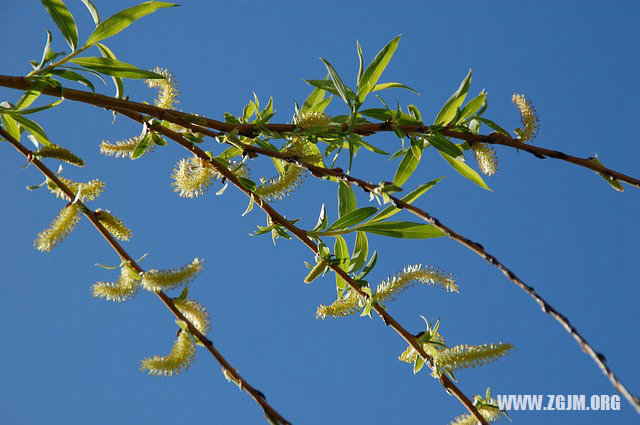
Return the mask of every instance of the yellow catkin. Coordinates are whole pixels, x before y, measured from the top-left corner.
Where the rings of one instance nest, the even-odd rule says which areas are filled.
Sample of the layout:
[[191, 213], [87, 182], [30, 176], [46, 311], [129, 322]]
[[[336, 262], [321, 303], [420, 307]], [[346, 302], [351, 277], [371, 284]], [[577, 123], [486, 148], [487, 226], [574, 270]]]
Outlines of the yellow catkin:
[[166, 77], [163, 79], [154, 79], [145, 81], [148, 87], [158, 89], [158, 95], [154, 102], [156, 106], [167, 109], [174, 109], [179, 102], [178, 98], [180, 94], [177, 82], [173, 74], [166, 69], [157, 67], [152, 70], [152, 71]]
[[173, 171], [171, 176], [173, 180], [172, 185], [175, 191], [182, 197], [194, 198], [203, 194], [208, 188], [214, 179], [219, 176], [216, 170], [209, 164], [200, 158], [194, 156], [189, 158], [181, 159], [177, 164]]
[[138, 292], [139, 286], [138, 282], [128, 274], [125, 268], [121, 268], [120, 277], [117, 282], [98, 282], [91, 286], [91, 291], [92, 295], [97, 298], [102, 298], [116, 302], [122, 302], [127, 300], [132, 297]]
[[374, 298], [375, 302], [383, 303], [393, 301], [397, 295], [411, 286], [420, 283], [439, 286], [443, 288], [447, 291], [458, 292], [458, 286], [454, 278], [437, 269], [430, 267], [424, 267], [420, 264], [405, 267], [401, 272], [388, 278], [377, 286]]
[[297, 124], [298, 127], [302, 129], [317, 128], [321, 130], [328, 129], [331, 121], [330, 117], [321, 112], [313, 111], [308, 111], [301, 115]]
[[[487, 422], [492, 423], [496, 422], [505, 416], [504, 413], [497, 408], [497, 400], [491, 399], [489, 405], [482, 405], [477, 407], [479, 412], [484, 418]], [[473, 416], [469, 414], [462, 414], [454, 419], [449, 425], [477, 425], [478, 423], [477, 419]]]
[[[83, 201], [91, 201], [98, 197], [104, 190], [106, 184], [98, 179], [95, 179], [85, 183], [81, 182], [76, 182], [58, 175], [58, 179], [74, 193], [76, 194], [80, 192], [79, 199]], [[58, 198], [68, 199], [67, 195], [51, 181], [49, 181], [48, 188]]]
[[34, 155], [43, 158], [51, 158], [56, 159], [81, 167], [85, 165], [84, 161], [80, 158], [65, 148], [61, 147], [58, 145], [53, 144], [48, 146], [44, 146], [34, 153]]
[[335, 301], [331, 304], [329, 306], [321, 305], [317, 308], [316, 319], [320, 318], [325, 319], [328, 315], [335, 318], [344, 317], [357, 313], [360, 309], [360, 300], [356, 292], [350, 291], [346, 298], [344, 297]]
[[[140, 141], [140, 137], [134, 137], [122, 141], [118, 141], [113, 144], [105, 140], [102, 141], [100, 145], [100, 153], [109, 156], [113, 156], [117, 158], [122, 157], [122, 158], [131, 157], [136, 147]], [[155, 144], [151, 141], [150, 141], [144, 153], [145, 154], [151, 151], [155, 148]]]
[[206, 308], [196, 301], [189, 299], [175, 299], [174, 302], [175, 305], [185, 317], [188, 320], [204, 335], [208, 333], [210, 326], [210, 317]]
[[52, 222], [49, 227], [38, 234], [34, 242], [34, 247], [40, 251], [49, 251], [54, 247], [70, 233], [80, 219], [79, 214], [79, 209], [77, 204], [71, 204], [63, 208]]
[[321, 259], [310, 271], [306, 277], [305, 276], [304, 282], [308, 284], [312, 282], [322, 274], [325, 270], [328, 264], [328, 263], [326, 259]]
[[98, 209], [95, 212], [100, 223], [104, 226], [106, 230], [110, 233], [116, 238], [120, 240], [129, 240], [131, 236], [131, 230], [124, 225], [121, 220], [112, 214], [107, 210], [102, 210]]
[[532, 140], [537, 134], [539, 127], [539, 120], [535, 109], [531, 102], [522, 94], [514, 94], [512, 97], [512, 101], [516, 104], [521, 116], [521, 120], [523, 127], [522, 129], [519, 128], [515, 130], [518, 133], [520, 141], [524, 142]]
[[443, 369], [447, 371], [452, 371], [479, 366], [490, 363], [506, 355], [514, 347], [510, 344], [497, 343], [499, 344], [469, 345], [460, 345], [439, 351], [435, 357], [435, 364]]
[[141, 365], [141, 369], [147, 371], [151, 374], [161, 376], [169, 376], [180, 373], [188, 368], [192, 362], [195, 355], [195, 344], [189, 332], [181, 331], [168, 356], [156, 356], [142, 360]]
[[493, 175], [497, 172], [498, 168], [498, 164], [497, 155], [494, 148], [485, 143], [479, 142], [472, 145], [472, 149], [480, 170], [487, 175]]
[[169, 290], [177, 287], [193, 279], [203, 269], [202, 260], [195, 258], [191, 263], [175, 270], [149, 270], [142, 275], [141, 284], [146, 290], [153, 291]]

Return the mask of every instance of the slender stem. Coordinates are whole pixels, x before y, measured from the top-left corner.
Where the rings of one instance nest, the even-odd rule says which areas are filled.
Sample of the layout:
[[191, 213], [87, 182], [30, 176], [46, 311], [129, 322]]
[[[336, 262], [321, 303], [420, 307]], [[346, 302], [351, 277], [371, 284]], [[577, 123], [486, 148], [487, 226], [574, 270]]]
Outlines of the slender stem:
[[[110, 97], [103, 95], [74, 89], [46, 87], [41, 93], [49, 95], [87, 103], [102, 107], [111, 107], [139, 112], [189, 128], [196, 127], [193, 123], [226, 133], [238, 128], [238, 134], [253, 138], [263, 129], [275, 132], [287, 133], [295, 130], [296, 126], [292, 124], [235, 124], [223, 122], [200, 116], [141, 103]], [[517, 139], [495, 133], [488, 135], [475, 135], [468, 133], [446, 129], [440, 129], [439, 131], [448, 136], [471, 142], [481, 142], [501, 145], [529, 152], [539, 158], [554, 158], [578, 165], [617, 179], [640, 189], [640, 179], [623, 174], [588, 159], [572, 156], [559, 151], [534, 146], [522, 143]], [[427, 133], [433, 130], [428, 126], [408, 125], [394, 125], [388, 122], [354, 125], [352, 132], [362, 135], [369, 135], [380, 132], [390, 132], [396, 128], [407, 133]], [[0, 86], [22, 90], [27, 90], [31, 84], [23, 77], [0, 75]], [[349, 127], [347, 122], [340, 127], [340, 131], [347, 131]]]
[[[212, 160], [204, 151], [178, 133], [159, 125], [152, 125], [152, 129], [173, 140], [201, 159], [209, 163], [218, 172], [249, 197], [253, 197], [254, 201], [270, 218], [273, 222], [281, 225], [288, 230], [315, 254], [318, 254], [318, 247], [307, 235], [305, 231], [297, 227], [290, 222], [256, 194], [242, 185], [236, 176], [229, 170], [216, 161]], [[378, 303], [373, 302], [373, 310], [383, 319], [384, 323], [396, 331], [409, 345], [413, 347], [431, 369], [435, 371], [434, 360], [423, 348], [416, 338], [403, 327], [382, 307]], [[443, 374], [438, 378], [441, 384], [449, 394], [454, 395], [481, 424], [487, 425], [487, 422], [470, 400], [451, 380], [447, 375]], [[329, 267], [337, 274], [346, 281], [350, 288], [367, 300], [368, 296], [350, 276], [338, 266], [330, 265]], [[135, 112], [113, 108], [116, 111], [140, 123], [144, 123], [144, 116]]]
[[91, 46], [84, 46], [77, 50], [72, 52], [59, 60], [49, 65], [44, 68], [40, 69], [37, 68], [31, 71], [26, 77], [29, 77], [35, 74], [43, 74], [52, 69], [67, 62], [71, 59], [84, 51]]
[[[268, 404], [263, 394], [251, 386], [227, 361], [208, 338], [204, 335], [185, 317], [175, 305], [172, 299], [163, 292], [159, 291], [154, 293], [174, 315], [177, 319], [186, 323], [190, 332], [214, 357], [226, 372], [231, 375], [241, 388], [251, 396], [261, 407], [266, 415], [272, 416], [284, 425], [290, 425], [290, 423]], [[77, 195], [65, 185], [53, 172], [37, 159], [33, 158], [33, 152], [24, 147], [21, 143], [0, 127], [0, 135], [4, 138], [19, 152], [23, 155], [45, 176], [54, 183], [67, 197], [71, 202]], [[126, 260], [139, 274], [145, 272], [99, 221], [95, 212], [88, 209], [83, 213], [122, 260]]]
[[[575, 327], [570, 323], [569, 319], [554, 308], [531, 287], [524, 283], [521, 279], [494, 256], [487, 252], [482, 245], [461, 235], [425, 211], [392, 195], [388, 195], [391, 201], [398, 209], [405, 209], [440, 230], [449, 238], [461, 244], [483, 258], [490, 264], [499, 269], [510, 281], [523, 290], [541, 307], [542, 311], [554, 318], [577, 342], [580, 346], [592, 359], [618, 392], [622, 394], [633, 407], [640, 413], [640, 399], [629, 391], [608, 365], [605, 356], [594, 349]], [[348, 175], [340, 168], [329, 169], [304, 162], [297, 158], [293, 158], [289, 155], [249, 145], [244, 145], [245, 152], [262, 155], [283, 160], [305, 168], [313, 175], [319, 177], [332, 177], [354, 184], [366, 192], [374, 192], [379, 186], [358, 178]], [[329, 235], [347, 233], [349, 230], [318, 233], [322, 235]]]

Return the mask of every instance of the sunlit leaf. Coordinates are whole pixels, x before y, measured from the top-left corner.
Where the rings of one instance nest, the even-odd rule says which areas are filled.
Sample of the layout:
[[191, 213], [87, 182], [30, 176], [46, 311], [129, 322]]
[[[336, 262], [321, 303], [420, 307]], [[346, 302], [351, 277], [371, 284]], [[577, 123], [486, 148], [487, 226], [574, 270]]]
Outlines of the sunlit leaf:
[[393, 55], [398, 45], [401, 36], [397, 36], [381, 49], [365, 70], [359, 82], [358, 88], [357, 101], [360, 105], [363, 103], [366, 97], [372, 90], [377, 83], [380, 77]]
[[90, 46], [102, 40], [112, 36], [118, 33], [130, 25], [138, 19], [155, 11], [160, 8], [178, 6], [175, 4], [156, 1], [150, 1], [123, 10], [115, 14], [99, 24], [97, 26], [89, 37], [85, 44], [86, 46]]
[[431, 224], [401, 221], [399, 222], [368, 222], [355, 228], [358, 230], [390, 237], [412, 239], [424, 239], [444, 236], [443, 232]]
[[73, 17], [62, 0], [41, 0], [41, 2], [61, 32], [63, 36], [71, 48], [71, 49], [75, 51], [78, 43], [78, 31]]
[[352, 188], [344, 182], [340, 181], [338, 189], [338, 216], [339, 218], [348, 213], [356, 209], [356, 198]]
[[[444, 178], [442, 177], [419, 186], [411, 192], [400, 199], [405, 202], [410, 204], [412, 203], [429, 190], [436, 184]], [[370, 223], [384, 220], [392, 216], [401, 211], [402, 210], [392, 205], [390, 205], [383, 210], [369, 221]]]
[[416, 169], [420, 161], [422, 154], [422, 148], [415, 143], [412, 143], [411, 147], [406, 153], [401, 162], [394, 176], [393, 183], [398, 186], [402, 186]]
[[345, 214], [328, 227], [327, 231], [342, 229], [358, 224], [370, 217], [377, 212], [377, 208], [373, 207], [364, 207], [352, 211]]
[[140, 69], [135, 66], [118, 60], [105, 57], [82, 57], [73, 59], [70, 61], [77, 64], [104, 74], [118, 77], [138, 79], [160, 79], [164, 78], [163, 76], [154, 72]]
[[438, 151], [456, 171], [463, 176], [472, 181], [481, 187], [487, 190], [491, 190], [479, 174], [465, 163], [462, 159], [462, 157], [454, 158], [441, 151]]
[[469, 89], [470, 83], [471, 83], [472, 73], [471, 68], [467, 75], [455, 93], [449, 98], [440, 111], [435, 119], [434, 124], [439, 125], [439, 124], [446, 125], [453, 119], [457, 112], [457, 108], [461, 106], [464, 101]]

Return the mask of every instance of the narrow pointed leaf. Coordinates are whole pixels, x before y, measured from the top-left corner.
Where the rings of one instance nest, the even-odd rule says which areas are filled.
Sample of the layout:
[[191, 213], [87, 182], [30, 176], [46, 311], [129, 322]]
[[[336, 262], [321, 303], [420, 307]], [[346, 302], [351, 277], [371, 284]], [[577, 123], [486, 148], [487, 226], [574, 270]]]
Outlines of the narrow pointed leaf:
[[25, 92], [21, 98], [17, 101], [16, 106], [16, 110], [21, 110], [26, 108], [30, 106], [39, 96], [44, 88], [46, 87], [47, 83], [46, 81], [38, 80], [31, 85]]
[[88, 79], [82, 75], [73, 71], [64, 69], [55, 69], [50, 72], [68, 80], [77, 82], [87, 87], [95, 93], [95, 88], [92, 82]]
[[462, 157], [454, 158], [441, 151], [439, 152], [459, 174], [472, 181], [481, 187], [487, 190], [491, 190], [479, 174], [465, 163], [462, 159]]
[[325, 65], [330, 76], [336, 91], [339, 96], [349, 105], [351, 105], [351, 99], [349, 99], [347, 88], [340, 77], [337, 72], [331, 64], [326, 60], [324, 58], [320, 58]]
[[454, 158], [459, 157], [463, 155], [462, 151], [452, 142], [440, 133], [436, 132], [425, 137], [436, 149], [449, 155]]
[[73, 17], [62, 0], [41, 0], [41, 2], [61, 32], [63, 36], [71, 48], [71, 49], [75, 51], [78, 43], [78, 31]]
[[328, 227], [327, 231], [349, 228], [349, 227], [360, 223], [370, 217], [377, 212], [377, 208], [373, 207], [363, 207], [350, 212], [344, 215]]
[[467, 118], [471, 116], [481, 108], [484, 103], [486, 99], [486, 93], [482, 93], [477, 96], [468, 102], [462, 110], [459, 121], [463, 121]]
[[350, 264], [350, 271], [358, 270], [364, 266], [368, 255], [368, 241], [365, 232], [358, 231], [356, 234], [355, 244], [352, 256], [352, 264]]
[[[339, 260], [339, 266], [342, 270], [346, 271], [349, 269], [350, 259], [347, 245], [345, 239], [340, 236], [335, 236], [334, 254], [335, 258]], [[343, 293], [347, 286], [347, 283], [336, 273], [336, 285], [338, 293], [338, 297], [341, 297]]]
[[160, 8], [178, 6], [175, 4], [156, 1], [150, 1], [123, 10], [110, 17], [98, 25], [85, 43], [86, 46], [90, 46], [102, 40], [112, 36], [118, 33], [130, 25], [138, 19], [155, 11]]
[[[111, 76], [112, 79], [116, 87], [116, 97], [120, 99], [124, 97], [124, 85], [121, 77]], [[105, 45], [101, 43], [96, 43], [96, 46], [100, 51], [103, 57], [111, 59], [117, 59], [111, 50]]]
[[458, 108], [462, 105], [468, 92], [472, 76], [471, 68], [467, 75], [455, 93], [449, 98], [440, 111], [435, 119], [434, 124], [439, 125], [439, 124], [446, 125], [454, 118]]
[[430, 224], [401, 221], [399, 222], [382, 222], [366, 223], [357, 227], [356, 230], [363, 231], [380, 235], [398, 238], [413, 239], [424, 239], [444, 236], [443, 232]]
[[89, 11], [96, 26], [98, 26], [100, 22], [100, 19], [99, 14], [97, 9], [90, 0], [81, 0], [85, 5]]
[[406, 153], [401, 162], [397, 170], [393, 180], [393, 183], [398, 186], [402, 186], [416, 169], [420, 161], [422, 153], [422, 149], [416, 144], [412, 144], [410, 149]]
[[[442, 177], [419, 186], [411, 192], [400, 199], [405, 202], [410, 204], [412, 203], [429, 190], [436, 184], [444, 178]], [[402, 210], [392, 205], [390, 205], [383, 210], [369, 221], [369, 223], [381, 221], [386, 219], [392, 216], [401, 211]]]
[[381, 75], [388, 64], [398, 45], [401, 36], [397, 36], [381, 49], [376, 56], [368, 66], [364, 72], [359, 82], [358, 88], [357, 103], [362, 104], [366, 97], [377, 83]]
[[118, 77], [138, 79], [160, 79], [165, 78], [161, 75], [150, 71], [140, 69], [130, 64], [114, 59], [103, 57], [82, 57], [72, 59], [71, 61], [77, 64], [104, 74]]
[[11, 114], [11, 117], [30, 133], [37, 141], [46, 146], [48, 146], [52, 144], [48, 137], [40, 125], [33, 121], [19, 114]]
[[326, 91], [320, 88], [316, 87], [310, 94], [305, 101], [302, 106], [301, 111], [303, 113], [308, 111], [312, 111], [319, 103], [323, 101]]
[[352, 211], [356, 209], [356, 198], [352, 188], [344, 182], [340, 181], [338, 189], [338, 214], [339, 218]]
[[412, 88], [401, 83], [395, 82], [390, 82], [386, 83], [383, 83], [377, 84], [371, 89], [371, 93], [391, 88], [402, 88], [407, 89], [416, 93], [419, 94], [419, 92]]
[[364, 63], [362, 49], [360, 44], [358, 40], [357, 41], [357, 51], [359, 62], [359, 67], [357, 77], [357, 87], [360, 87], [362, 77], [364, 70]]
[[16, 121], [8, 114], [0, 114], [0, 118], [2, 122], [3, 126], [8, 133], [18, 141], [20, 141], [20, 132], [19, 127]]

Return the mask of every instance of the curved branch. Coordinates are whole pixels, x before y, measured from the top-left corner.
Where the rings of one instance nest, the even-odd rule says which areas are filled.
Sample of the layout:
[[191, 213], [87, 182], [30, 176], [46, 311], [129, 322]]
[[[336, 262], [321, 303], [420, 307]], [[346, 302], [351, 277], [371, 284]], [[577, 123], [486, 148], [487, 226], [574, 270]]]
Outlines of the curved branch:
[[[266, 415], [272, 416], [284, 425], [291, 424], [273, 408], [267, 402], [264, 394], [252, 387], [227, 361], [208, 338], [204, 335], [185, 317], [175, 305], [172, 299], [162, 291], [154, 292], [177, 319], [186, 323], [190, 332], [214, 357], [226, 372], [232, 376], [239, 384], [240, 388], [249, 394], [260, 406]], [[49, 169], [38, 159], [33, 158], [33, 152], [24, 147], [21, 143], [0, 127], [0, 135], [8, 141], [14, 148], [28, 159], [45, 177], [54, 182], [59, 189], [66, 195], [69, 201], [73, 201], [76, 195]], [[87, 209], [84, 214], [122, 260], [127, 260], [138, 273], [144, 273], [144, 271], [105, 228], [98, 219], [94, 211]]]
[[[238, 134], [249, 137], [254, 137], [263, 129], [275, 132], [287, 133], [295, 130], [296, 126], [292, 124], [233, 124], [174, 110], [165, 109], [152, 105], [135, 102], [84, 91], [66, 88], [57, 88], [46, 86], [41, 93], [57, 97], [61, 97], [102, 107], [123, 109], [142, 113], [189, 128], [193, 124], [197, 124], [226, 133], [238, 129]], [[586, 158], [580, 158], [557, 151], [522, 143], [518, 140], [498, 133], [493, 133], [489, 135], [476, 135], [444, 128], [439, 130], [442, 134], [472, 143], [479, 142], [501, 145], [526, 151], [539, 158], [554, 158], [578, 165], [617, 179], [640, 189], [640, 180], [608, 168]], [[431, 131], [430, 126], [408, 125], [394, 125], [387, 121], [381, 123], [363, 124], [355, 125], [351, 131], [361, 135], [369, 135], [380, 132], [390, 132], [396, 128], [408, 133], [427, 133]], [[0, 86], [22, 90], [26, 90], [32, 85], [26, 77], [0, 75]], [[341, 131], [347, 131], [350, 126], [346, 123], [341, 126]]]
[[[270, 218], [273, 222], [278, 223], [287, 229], [315, 254], [318, 254], [318, 246], [307, 236], [305, 231], [295, 226], [252, 191], [244, 187], [235, 175], [225, 167], [213, 160], [202, 150], [186, 139], [180, 134], [157, 124], [151, 128], [156, 131], [173, 140], [189, 151], [215, 168], [220, 174], [248, 196], [253, 197], [254, 201]], [[410, 333], [401, 325], [382, 307], [374, 301], [372, 309], [383, 319], [384, 323], [396, 331], [407, 343], [413, 347], [431, 369], [435, 371], [433, 358], [425, 352], [421, 345], [417, 341], [416, 337]], [[479, 412], [472, 402], [445, 374], [440, 377], [440, 382], [447, 392], [454, 395], [478, 421], [485, 425], [487, 424], [486, 420]], [[352, 278], [338, 266], [330, 265], [331, 269], [346, 281], [348, 285], [362, 297], [368, 300], [368, 296]], [[144, 123], [144, 117], [135, 112], [113, 108], [118, 112], [140, 123]]]

